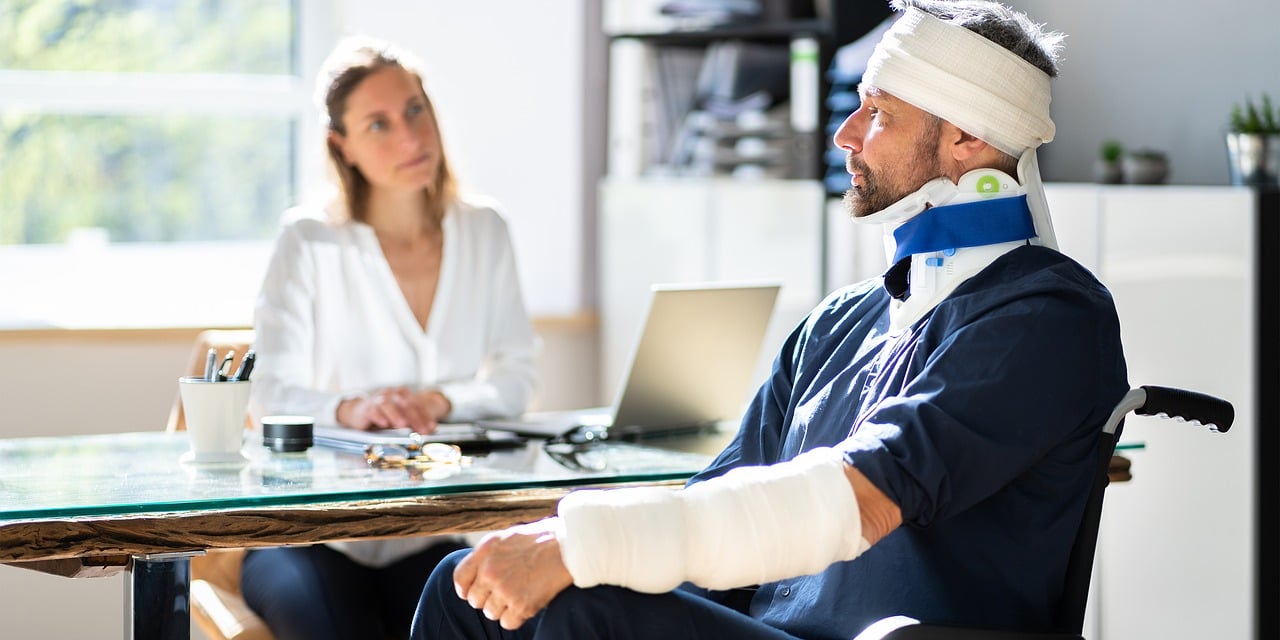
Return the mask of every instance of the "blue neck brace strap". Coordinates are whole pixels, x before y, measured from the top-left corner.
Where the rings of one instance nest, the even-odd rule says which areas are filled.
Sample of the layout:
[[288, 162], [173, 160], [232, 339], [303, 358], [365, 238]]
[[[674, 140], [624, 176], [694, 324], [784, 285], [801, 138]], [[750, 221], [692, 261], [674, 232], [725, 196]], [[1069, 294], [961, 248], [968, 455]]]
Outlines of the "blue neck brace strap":
[[1033, 238], [1036, 234], [1026, 196], [1012, 197], [933, 207], [900, 224], [893, 232], [896, 242], [894, 264], [910, 255], [1002, 243]]

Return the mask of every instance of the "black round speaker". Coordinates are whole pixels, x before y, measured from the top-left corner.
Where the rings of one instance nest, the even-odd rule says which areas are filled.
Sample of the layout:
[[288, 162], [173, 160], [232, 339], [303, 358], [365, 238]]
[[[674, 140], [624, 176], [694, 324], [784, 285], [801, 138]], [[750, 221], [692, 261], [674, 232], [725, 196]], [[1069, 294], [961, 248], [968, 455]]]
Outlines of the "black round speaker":
[[263, 445], [274, 452], [285, 453], [305, 451], [313, 445], [313, 434], [314, 418], [309, 416], [287, 415], [277, 415], [262, 417], [263, 437]]

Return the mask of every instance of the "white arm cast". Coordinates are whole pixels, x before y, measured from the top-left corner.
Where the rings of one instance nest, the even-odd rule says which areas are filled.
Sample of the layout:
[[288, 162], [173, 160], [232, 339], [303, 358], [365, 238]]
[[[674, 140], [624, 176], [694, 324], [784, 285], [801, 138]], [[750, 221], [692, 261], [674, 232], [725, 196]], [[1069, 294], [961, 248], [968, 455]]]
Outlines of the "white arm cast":
[[842, 453], [825, 447], [806, 452], [788, 462], [767, 466], [742, 467], [679, 491], [656, 488], [574, 491], [558, 504], [561, 554], [576, 586], [615, 585], [651, 593], [668, 592], [686, 580], [706, 588], [724, 589], [762, 583], [821, 571], [834, 562], [853, 559], [869, 547], [862, 535], [859, 507], [846, 475]]

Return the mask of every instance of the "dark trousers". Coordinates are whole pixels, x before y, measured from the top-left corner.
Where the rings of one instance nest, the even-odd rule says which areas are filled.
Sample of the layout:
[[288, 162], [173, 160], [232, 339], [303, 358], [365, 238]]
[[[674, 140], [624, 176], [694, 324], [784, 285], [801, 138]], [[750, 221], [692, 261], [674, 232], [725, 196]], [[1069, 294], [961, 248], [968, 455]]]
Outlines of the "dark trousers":
[[341, 553], [323, 545], [252, 550], [246, 554], [242, 571], [241, 586], [245, 601], [267, 624], [279, 640], [305, 639], [320, 640], [403, 638], [407, 636], [414, 610], [427, 577], [446, 554], [462, 548], [462, 544], [443, 542], [382, 568], [372, 568], [357, 563]]
[[766, 625], [734, 609], [690, 591], [678, 590], [665, 594], [645, 594], [618, 587], [569, 588], [554, 598], [547, 608], [516, 631], [506, 631], [457, 596], [453, 583], [454, 568], [469, 551], [458, 551], [447, 556], [430, 576], [420, 600], [410, 636], [413, 640], [444, 639], [561, 640], [624, 639], [689, 640], [796, 640], [793, 636]]

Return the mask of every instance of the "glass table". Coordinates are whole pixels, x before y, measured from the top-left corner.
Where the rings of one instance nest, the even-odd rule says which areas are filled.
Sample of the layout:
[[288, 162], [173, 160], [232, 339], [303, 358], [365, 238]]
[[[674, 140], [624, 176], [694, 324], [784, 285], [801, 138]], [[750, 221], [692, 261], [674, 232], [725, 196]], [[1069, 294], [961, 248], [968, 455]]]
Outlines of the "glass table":
[[642, 483], [678, 485], [709, 462], [709, 455], [724, 440], [717, 434], [670, 439], [663, 447], [607, 441], [575, 445], [546, 445], [536, 440], [518, 448], [468, 456], [461, 464], [390, 468], [372, 468], [362, 456], [318, 447], [299, 453], [280, 454], [247, 443], [243, 464], [187, 465], [178, 461], [188, 447], [185, 433], [141, 433], [0, 440], [0, 562], [76, 577], [126, 571], [126, 638], [189, 638], [189, 558], [212, 549], [318, 543], [342, 539], [380, 538], [491, 530], [551, 515], [559, 498], [572, 488]]

